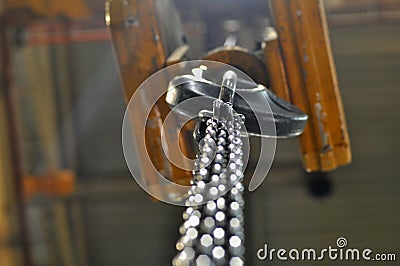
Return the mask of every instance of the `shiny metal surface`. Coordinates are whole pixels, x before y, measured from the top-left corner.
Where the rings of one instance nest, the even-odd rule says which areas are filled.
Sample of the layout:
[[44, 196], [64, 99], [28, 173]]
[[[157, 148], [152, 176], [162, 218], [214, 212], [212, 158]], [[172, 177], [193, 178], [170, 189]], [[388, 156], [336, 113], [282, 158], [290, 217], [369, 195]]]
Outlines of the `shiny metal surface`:
[[[236, 92], [238, 92], [233, 100], [233, 107], [235, 111], [245, 116], [245, 126], [249, 135], [261, 135], [259, 123], [274, 124], [276, 129], [264, 133], [263, 137], [275, 137], [284, 138], [296, 136], [302, 133], [307, 121], [307, 115], [293, 105], [281, 99], [275, 95], [265, 87], [261, 85], [249, 84], [239, 80]], [[205, 80], [196, 80], [195, 77], [184, 75], [175, 78], [170, 82], [166, 99], [167, 103], [172, 107], [180, 107], [173, 110], [185, 116], [196, 117], [199, 110], [210, 110], [214, 102], [220, 93], [220, 86]], [[190, 98], [200, 97], [196, 108], [185, 108], [177, 105]], [[211, 111], [203, 111], [200, 116], [211, 117]], [[271, 113], [265, 105], [267, 99]], [[248, 102], [251, 98], [251, 108]]]
[[[231, 174], [227, 179], [227, 169], [243, 172], [242, 153], [238, 152], [241, 148], [242, 142], [238, 132], [243, 124], [243, 119], [238, 115], [234, 115], [234, 121], [221, 120], [217, 122], [211, 118], [205, 122], [207, 126], [204, 139], [201, 143], [201, 152], [198, 156], [191, 188], [189, 192], [188, 205], [190, 205], [183, 214], [184, 223], [179, 230], [181, 236], [177, 242], [176, 247], [178, 253], [173, 260], [173, 265], [244, 265], [244, 244], [243, 211], [244, 205], [242, 184], [243, 176]], [[202, 201], [204, 197], [212, 198], [206, 204], [195, 206], [191, 205]], [[233, 188], [228, 192], [229, 184], [233, 184]], [[205, 183], [211, 183], [212, 187], [206, 187]]]

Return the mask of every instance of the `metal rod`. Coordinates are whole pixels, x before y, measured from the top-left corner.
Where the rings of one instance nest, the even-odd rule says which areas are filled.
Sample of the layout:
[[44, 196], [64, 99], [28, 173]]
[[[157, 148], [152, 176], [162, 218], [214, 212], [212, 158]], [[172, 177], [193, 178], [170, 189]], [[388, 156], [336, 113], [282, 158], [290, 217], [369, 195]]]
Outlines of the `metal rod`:
[[232, 105], [235, 93], [237, 81], [237, 75], [232, 70], [228, 71], [224, 74], [220, 92], [219, 99], [223, 101], [228, 104]]

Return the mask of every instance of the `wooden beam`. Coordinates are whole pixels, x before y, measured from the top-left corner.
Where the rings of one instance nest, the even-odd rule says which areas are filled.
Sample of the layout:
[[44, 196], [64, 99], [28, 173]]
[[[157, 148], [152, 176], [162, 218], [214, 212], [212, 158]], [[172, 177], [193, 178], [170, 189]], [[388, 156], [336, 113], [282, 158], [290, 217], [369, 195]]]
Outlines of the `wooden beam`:
[[327, 24], [322, 2], [318, 0], [270, 0], [270, 5], [275, 27], [278, 34], [289, 85], [290, 97], [293, 103], [309, 115], [309, 120], [304, 132], [299, 138], [302, 150], [305, 169], [309, 172], [321, 170], [326, 171], [334, 169], [339, 166], [351, 163], [351, 152], [347, 128], [341, 96], [339, 91], [333, 58], [329, 40]]
[[63, 15], [71, 19], [85, 19], [89, 18], [93, 15], [91, 10], [85, 2], [81, 0], [71, 0], [67, 1], [61, 0], [54, 0], [50, 1], [44, 0], [17, 0], [19, 1], [5, 0], [6, 4], [7, 12], [29, 12], [36, 16], [54, 18], [58, 16]]
[[[7, 266], [19, 265], [18, 261], [18, 257], [22, 257], [21, 249], [11, 245], [13, 234], [13, 229], [12, 225], [16, 222], [15, 208], [15, 195], [12, 188], [12, 180], [11, 159], [9, 155], [9, 140], [6, 119], [7, 121], [5, 106], [4, 94], [2, 93], [0, 95], [0, 145], [1, 149], [0, 156], [0, 265]], [[0, 87], [1, 92], [4, 91], [4, 87]]]
[[70, 63], [68, 49], [68, 45], [58, 45], [54, 50], [55, 73], [56, 79], [55, 83], [56, 85], [56, 97], [60, 99], [58, 109], [59, 116], [57, 120], [59, 120], [58, 125], [58, 131], [60, 142], [60, 169], [76, 169], [77, 165], [76, 158], [77, 158], [76, 149], [76, 145], [75, 126], [73, 112], [74, 104], [72, 101], [72, 88], [70, 70]]
[[74, 234], [73, 234], [76, 245], [77, 262], [76, 266], [85, 266], [89, 265], [88, 256], [88, 247], [87, 240], [86, 223], [84, 217], [84, 208], [83, 210], [81, 199], [72, 202], [71, 211], [72, 217], [72, 222], [74, 230]]
[[[5, 114], [5, 118], [1, 119], [5, 132], [0, 132], [2, 140], [1, 147], [5, 147], [0, 154], [2, 169], [9, 169], [1, 173], [5, 176], [0, 176], [0, 186], [3, 186], [10, 194], [5, 193], [0, 195], [5, 208], [4, 225], [8, 231], [7, 224], [12, 221], [11, 234], [11, 238], [6, 238], [4, 243], [0, 243], [0, 245], [16, 239], [18, 244], [16, 249], [20, 262], [27, 266], [32, 265], [32, 261], [30, 245], [30, 237], [26, 217], [23, 193], [23, 185], [22, 180], [23, 176], [21, 163], [19, 134], [16, 113], [16, 94], [13, 82], [13, 76], [11, 54], [11, 50], [9, 47], [7, 27], [7, 21], [2, 17], [0, 17], [0, 53], [1, 63], [0, 75], [1, 79], [0, 84], [0, 88], [1, 92], [0, 96], [4, 111], [0, 114]], [[12, 258], [4, 259], [10, 261]], [[7, 160], [6, 164], [2, 160]], [[3, 217], [1, 214], [0, 221]]]
[[72, 234], [71, 227], [69, 222], [68, 213], [65, 202], [61, 200], [57, 200], [53, 205], [54, 215], [54, 220], [56, 232], [57, 245], [59, 246], [61, 261], [62, 259], [62, 265], [67, 266], [74, 266], [78, 265], [76, 257], [74, 253], [74, 249], [75, 245], [72, 241]]
[[[163, 47], [160, 29], [156, 16], [156, 12], [154, 0], [110, 0], [106, 2], [106, 21], [111, 31], [113, 43], [117, 58], [124, 90], [125, 99], [127, 103], [140, 85], [149, 77], [156, 72], [166, 66], [167, 62], [167, 53]], [[174, 181], [183, 180], [183, 183], [188, 184], [191, 176], [190, 171], [185, 171], [177, 167], [168, 161], [162, 148], [161, 139], [162, 122], [170, 110], [166, 102], [160, 99], [152, 109], [148, 117], [145, 133], [143, 133], [143, 126], [134, 119], [131, 119], [135, 139], [146, 139], [146, 144], [142, 145], [141, 141], [137, 141], [137, 149], [140, 151], [138, 155], [143, 175], [150, 184], [156, 184], [157, 180], [153, 175], [152, 166], [150, 166], [146, 160], [146, 156], [140, 154], [147, 151], [155, 168], [166, 177]], [[177, 149], [178, 145], [178, 140], [171, 138], [166, 134], [169, 150]], [[135, 113], [131, 117], [145, 116], [141, 110], [141, 106], [135, 106]], [[140, 104], [146, 104], [145, 100]], [[148, 94], [152, 94], [151, 89]]]
[[58, 110], [57, 110], [54, 86], [53, 73], [53, 67], [51, 64], [50, 46], [42, 46], [28, 47], [30, 46], [21, 48], [20, 61], [25, 67], [25, 73], [29, 82], [25, 88], [28, 92], [32, 100], [36, 128], [38, 137], [39, 146], [44, 157], [46, 168], [53, 170], [58, 170], [60, 163], [59, 135], [56, 117]]
[[280, 47], [279, 45], [278, 36], [274, 28], [267, 28], [262, 45], [262, 49], [264, 54], [264, 58], [267, 65], [268, 75], [270, 80], [271, 88], [277, 96], [290, 102], [290, 96], [288, 84], [287, 77]]

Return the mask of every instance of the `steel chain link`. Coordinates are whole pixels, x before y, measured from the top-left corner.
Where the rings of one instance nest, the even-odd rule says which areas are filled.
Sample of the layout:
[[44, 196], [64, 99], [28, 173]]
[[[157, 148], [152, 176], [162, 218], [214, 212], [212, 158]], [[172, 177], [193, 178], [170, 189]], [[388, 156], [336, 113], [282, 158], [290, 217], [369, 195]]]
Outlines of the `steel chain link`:
[[[205, 136], [200, 143], [200, 151], [196, 160], [196, 168], [193, 172], [194, 177], [191, 183], [191, 187], [188, 193], [187, 208], [183, 214], [183, 224], [179, 227], [180, 237], [176, 244], [177, 254], [173, 260], [173, 265], [177, 266], [190, 265], [244, 265], [244, 216], [243, 212], [244, 204], [243, 191], [244, 193], [243, 178], [243, 142], [240, 136], [240, 130], [244, 123], [243, 117], [235, 113], [233, 121], [221, 121], [217, 122], [210, 117], [206, 122], [207, 126]], [[206, 204], [198, 205], [202, 202]]]

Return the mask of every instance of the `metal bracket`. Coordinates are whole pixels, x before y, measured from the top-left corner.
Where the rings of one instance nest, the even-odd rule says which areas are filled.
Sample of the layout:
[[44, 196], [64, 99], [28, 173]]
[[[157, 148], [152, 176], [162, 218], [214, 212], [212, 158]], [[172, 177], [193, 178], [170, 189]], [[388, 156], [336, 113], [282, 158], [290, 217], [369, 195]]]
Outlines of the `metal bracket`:
[[[245, 119], [245, 126], [248, 134], [264, 137], [286, 138], [300, 135], [304, 130], [308, 117], [298, 108], [275, 95], [263, 85], [259, 85], [256, 87], [249, 86], [248, 82], [239, 79], [237, 85], [235, 97], [232, 100], [234, 110], [238, 113], [243, 115]], [[184, 116], [191, 117], [198, 117], [198, 110], [205, 110], [200, 112], [200, 118], [205, 117], [213, 117], [213, 112], [209, 111], [219, 97], [221, 86], [203, 78], [199, 79], [198, 77], [189, 75], [176, 76], [170, 83], [166, 97], [167, 104], [176, 112]], [[259, 123], [272, 123], [276, 126], [274, 131], [261, 133]], [[179, 105], [188, 99], [196, 97], [201, 97], [199, 101], [196, 101], [196, 108], [186, 105]], [[265, 98], [268, 102], [270, 109], [265, 106]], [[254, 101], [249, 103], [246, 99], [251, 99]], [[263, 98], [263, 100], [256, 100]]]

